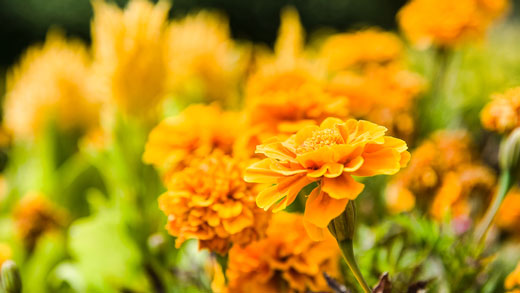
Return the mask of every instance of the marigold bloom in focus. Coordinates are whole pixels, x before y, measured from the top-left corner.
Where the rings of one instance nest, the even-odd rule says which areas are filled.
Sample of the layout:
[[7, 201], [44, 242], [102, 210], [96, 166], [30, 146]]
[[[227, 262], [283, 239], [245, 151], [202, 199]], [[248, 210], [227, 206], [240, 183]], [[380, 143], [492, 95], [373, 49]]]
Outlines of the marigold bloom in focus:
[[434, 45], [438, 47], [452, 47], [464, 42], [482, 38], [493, 21], [502, 15], [505, 11], [508, 5], [508, 0], [502, 0], [491, 1], [487, 0], [460, 0], [456, 1], [448, 0], [412, 0], [398, 12], [398, 20], [401, 28], [410, 41], [419, 47], [424, 48]]
[[264, 138], [279, 134], [292, 134], [304, 125], [321, 123], [326, 117], [333, 116], [341, 118], [347, 118], [348, 112], [348, 101], [346, 97], [332, 94], [326, 91], [326, 72], [325, 68], [303, 57], [303, 45], [304, 41], [303, 30], [300, 24], [297, 12], [291, 9], [283, 10], [281, 25], [278, 38], [275, 47], [275, 55], [260, 61], [256, 69], [251, 75], [247, 81], [245, 92], [246, 110], [249, 120], [261, 137], [260, 142]]
[[340, 276], [339, 269], [339, 261], [340, 253], [334, 238], [330, 235], [320, 242], [316, 242], [308, 237], [303, 224], [303, 217], [297, 214], [279, 213], [274, 215], [266, 234], [266, 238], [244, 247], [234, 246], [229, 253], [228, 267], [226, 273], [228, 280], [228, 292], [235, 292], [239, 293], [246, 292], [258, 293], [271, 292], [285, 292], [284, 289], [290, 292], [321, 292], [330, 290], [323, 276], [324, 271], [331, 276], [336, 278]]
[[37, 193], [27, 193], [20, 201], [17, 205], [13, 213], [15, 226], [20, 237], [30, 251], [35, 245], [40, 237], [45, 233], [55, 231], [64, 226], [67, 219], [66, 212], [52, 203], [42, 195]]
[[514, 271], [509, 274], [505, 281], [505, 288], [507, 293], [520, 293], [520, 263], [519, 263]]
[[233, 243], [239, 245], [244, 245], [261, 238], [264, 234], [270, 214], [256, 207], [253, 186], [245, 183], [242, 179], [243, 173], [243, 167], [234, 159], [219, 152], [216, 152], [202, 160], [195, 160], [183, 170], [174, 174], [168, 184], [168, 191], [159, 197], [159, 207], [168, 217], [167, 229], [170, 234], [177, 237], [176, 243], [178, 248], [185, 240], [194, 238], [199, 240], [199, 247], [208, 249], [222, 254], [226, 253]]
[[520, 190], [517, 188], [513, 188], [507, 195], [501, 205], [499, 210], [497, 214], [496, 223], [499, 227], [507, 230], [513, 233], [520, 234], [520, 225], [519, 227], [520, 219]]
[[330, 70], [334, 71], [347, 69], [352, 67], [361, 66], [369, 64], [383, 64], [394, 61], [400, 58], [403, 52], [403, 46], [400, 39], [394, 34], [389, 32], [384, 32], [374, 28], [371, 28], [350, 33], [334, 34], [326, 39], [320, 51], [320, 57], [325, 60]]
[[304, 217], [310, 236], [319, 240], [323, 231], [331, 220], [343, 212], [349, 200], [353, 200], [363, 191], [364, 185], [356, 181], [352, 176], [371, 176], [384, 174], [388, 175], [397, 173], [408, 161], [410, 155], [407, 151], [407, 144], [403, 141], [389, 136], [385, 136], [386, 128], [367, 121], [359, 121], [352, 119], [345, 121], [335, 118], [328, 118], [319, 126], [306, 126], [284, 141], [274, 138], [262, 145], [257, 146], [257, 153], [264, 154], [267, 158], [253, 164], [247, 169], [244, 177], [247, 182], [275, 184], [265, 189], [257, 195], [257, 202], [258, 206], [267, 210], [272, 207], [275, 212], [282, 210], [292, 203], [302, 188], [313, 182], [317, 182], [321, 185], [312, 191], [307, 200]]
[[152, 130], [147, 141], [143, 158], [144, 162], [152, 164], [167, 174], [172, 171], [177, 170], [189, 164], [192, 159], [205, 157], [215, 150], [218, 150], [229, 155], [233, 154], [235, 139], [239, 136], [242, 131], [243, 124], [241, 115], [236, 112], [226, 112], [222, 110], [218, 106], [214, 105], [194, 105], [190, 106], [177, 116], [171, 117], [164, 120]]
[[178, 94], [184, 94], [194, 87], [202, 91], [202, 96], [206, 99], [227, 101], [232, 100], [238, 94], [237, 90], [248, 61], [248, 52], [234, 43], [230, 36], [228, 21], [218, 13], [201, 12], [197, 14], [188, 16], [170, 24], [167, 30], [167, 52], [169, 89]]
[[166, 83], [166, 59], [164, 55], [164, 33], [169, 7], [166, 1], [161, 1], [155, 5], [146, 0], [131, 0], [124, 11], [115, 4], [106, 3], [102, 0], [93, 1], [94, 16], [91, 27], [96, 74], [103, 87], [104, 94], [124, 113], [139, 116], [149, 115], [156, 107], [163, 97]]
[[60, 33], [50, 31], [44, 44], [30, 47], [23, 56], [19, 64], [9, 71], [6, 78], [5, 123], [7, 128], [18, 138], [32, 138], [47, 126], [49, 122], [54, 122], [59, 129], [67, 131], [78, 128], [85, 129], [97, 123], [99, 103], [93, 97], [90, 80], [90, 59], [84, 44], [74, 40], [66, 40]]
[[520, 87], [516, 87], [508, 90], [504, 93], [492, 95], [492, 99], [484, 108], [481, 113], [481, 121], [484, 128], [501, 133], [509, 132], [520, 125]]
[[384, 126], [388, 128], [390, 134], [406, 140], [410, 139], [415, 129], [413, 113], [414, 102], [424, 88], [424, 82], [422, 78], [416, 74], [401, 68], [397, 63], [384, 66], [380, 66], [376, 65], [368, 66], [360, 72], [348, 71], [343, 71], [338, 73], [332, 78], [327, 87], [328, 92], [336, 96], [344, 96], [348, 97], [349, 108], [353, 117], [360, 119], [365, 119]]
[[387, 205], [392, 212], [410, 211], [416, 204], [423, 208], [428, 207], [434, 218], [441, 220], [449, 211], [455, 217], [468, 217], [472, 214], [471, 201], [483, 198], [485, 203], [489, 200], [495, 185], [495, 177], [492, 171], [481, 163], [476, 157], [468, 134], [463, 131], [453, 131], [451, 132], [437, 132], [429, 139], [424, 142], [412, 152], [412, 158], [407, 168], [392, 179], [388, 186], [386, 195]]

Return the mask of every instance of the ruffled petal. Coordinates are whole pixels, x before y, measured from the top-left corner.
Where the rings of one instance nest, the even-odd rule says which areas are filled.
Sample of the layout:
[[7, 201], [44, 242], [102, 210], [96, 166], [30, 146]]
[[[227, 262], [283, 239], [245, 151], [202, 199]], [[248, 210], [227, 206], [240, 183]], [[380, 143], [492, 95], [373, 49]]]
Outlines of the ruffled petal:
[[327, 163], [320, 168], [316, 170], [307, 173], [307, 176], [314, 178], [318, 178], [323, 176], [331, 178], [337, 177], [341, 175], [343, 171], [343, 165], [338, 163]]
[[273, 184], [276, 183], [278, 178], [282, 177], [284, 176], [270, 169], [271, 159], [264, 159], [254, 163], [245, 170], [244, 175], [244, 181], [252, 183], [269, 183]]
[[363, 154], [364, 162], [362, 166], [355, 172], [353, 174], [357, 176], [372, 176], [384, 174], [387, 175], [391, 175], [396, 173], [400, 170], [401, 166], [401, 155], [394, 149], [381, 149], [381, 150], [373, 152]]
[[335, 178], [322, 178], [322, 184], [321, 189], [328, 194], [331, 198], [338, 199], [348, 199], [352, 200], [356, 198], [361, 193], [364, 188], [363, 184], [356, 181], [347, 173], [343, 173], [343, 175], [339, 177]]
[[322, 190], [316, 188], [309, 196], [307, 200], [304, 215], [304, 219], [317, 226], [321, 228], [326, 228], [330, 221], [341, 214], [344, 210], [349, 200], [350, 199], [335, 199], [331, 197]]

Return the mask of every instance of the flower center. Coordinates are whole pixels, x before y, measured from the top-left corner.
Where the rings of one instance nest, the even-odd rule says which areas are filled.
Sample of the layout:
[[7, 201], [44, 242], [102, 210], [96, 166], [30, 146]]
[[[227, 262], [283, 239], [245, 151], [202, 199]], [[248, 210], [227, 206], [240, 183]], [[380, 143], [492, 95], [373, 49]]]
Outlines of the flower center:
[[323, 129], [314, 131], [311, 136], [306, 139], [297, 149], [297, 153], [300, 154], [305, 153], [316, 150], [322, 147], [326, 146], [330, 146], [345, 143], [341, 135], [337, 129], [326, 128], [328, 129]]

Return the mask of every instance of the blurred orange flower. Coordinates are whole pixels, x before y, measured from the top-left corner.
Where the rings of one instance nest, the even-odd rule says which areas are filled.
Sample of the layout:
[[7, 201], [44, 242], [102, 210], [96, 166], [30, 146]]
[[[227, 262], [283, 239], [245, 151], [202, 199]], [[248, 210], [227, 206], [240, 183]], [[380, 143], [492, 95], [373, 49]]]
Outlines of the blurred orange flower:
[[101, 85], [102, 94], [107, 96], [123, 113], [138, 116], [147, 116], [154, 112], [157, 106], [164, 96], [167, 70], [164, 50], [165, 28], [170, 5], [165, 1], [159, 1], [156, 5], [146, 0], [131, 0], [123, 11], [114, 3], [107, 3], [102, 0], [96, 0], [92, 2], [94, 13], [92, 28], [93, 53], [94, 57], [96, 77]]
[[30, 47], [23, 56], [19, 64], [8, 72], [6, 79], [6, 96], [4, 104], [6, 127], [13, 133], [15, 138], [32, 139], [52, 121], [59, 129], [67, 131], [79, 128], [84, 130], [98, 123], [99, 102], [95, 100], [90, 81], [90, 70], [91, 60], [84, 44], [75, 40], [67, 40], [58, 32], [50, 31], [44, 44]]
[[483, 108], [481, 115], [481, 121], [484, 128], [501, 133], [509, 132], [520, 125], [520, 87], [516, 87], [508, 90], [506, 92], [492, 95], [492, 100]]
[[398, 20], [401, 28], [410, 41], [420, 48], [425, 48], [433, 45], [439, 47], [452, 47], [464, 42], [482, 38], [486, 31], [493, 21], [502, 15], [506, 10], [508, 6], [508, 0], [460, 0], [456, 1], [448, 0], [411, 0], [398, 12]]
[[497, 214], [496, 222], [498, 226], [502, 228], [510, 231], [517, 234], [520, 234], [520, 226], [518, 225], [520, 222], [520, 190], [517, 188], [513, 188], [507, 195], [502, 203], [500, 208]]
[[230, 102], [235, 100], [238, 93], [238, 85], [247, 66], [249, 53], [246, 47], [239, 47], [231, 38], [227, 19], [219, 14], [206, 12], [200, 12], [169, 24], [167, 31], [167, 44], [166, 59], [168, 63], [168, 81], [170, 90], [177, 94], [189, 95], [193, 89], [199, 90], [203, 98], [213, 100], [218, 100]]
[[256, 200], [259, 207], [266, 209], [272, 208], [276, 212], [284, 209], [293, 202], [302, 188], [313, 182], [318, 182], [321, 186], [315, 189], [308, 197], [306, 205], [304, 219], [311, 237], [318, 239], [331, 220], [343, 212], [349, 200], [354, 200], [363, 189], [364, 185], [354, 180], [353, 176], [371, 176], [383, 174], [395, 174], [408, 162], [410, 154], [406, 151], [408, 147], [404, 141], [389, 136], [385, 136], [386, 128], [367, 121], [359, 121], [352, 119], [345, 121], [335, 118], [326, 118], [320, 126], [306, 126], [284, 141], [274, 138], [262, 145], [257, 146], [257, 153], [264, 154], [267, 158], [253, 164], [247, 169], [244, 177], [247, 182], [275, 184], [259, 193]]
[[13, 214], [15, 227], [20, 237], [29, 250], [32, 250], [40, 237], [45, 233], [56, 231], [65, 226], [67, 219], [67, 215], [65, 211], [55, 205], [42, 195], [42, 194], [30, 192], [22, 198], [15, 208]]
[[348, 97], [349, 108], [353, 117], [360, 119], [365, 119], [384, 126], [388, 128], [390, 134], [406, 140], [411, 139], [415, 127], [414, 123], [413, 110], [415, 100], [424, 88], [424, 80], [418, 75], [401, 68], [398, 64], [394, 63], [383, 66], [374, 65], [368, 66], [360, 72], [350, 71], [343, 71], [336, 74], [331, 80], [328, 85], [327, 90], [335, 96], [344, 96]]
[[178, 115], [164, 120], [152, 130], [147, 141], [143, 157], [144, 162], [154, 165], [167, 175], [187, 165], [195, 158], [202, 158], [208, 155], [215, 150], [231, 155], [233, 152], [233, 145], [236, 139], [240, 134], [244, 125], [240, 114], [235, 112], [228, 112], [221, 110], [219, 106], [214, 105], [191, 105]]
[[[514, 271], [509, 274], [505, 281], [505, 288], [507, 293], [520, 293], [520, 263], [519, 263]], [[515, 288], [517, 289], [512, 289]]]
[[11, 259], [12, 255], [12, 250], [10, 246], [8, 244], [4, 243], [0, 243], [0, 266], [7, 260]]
[[217, 151], [201, 160], [193, 160], [190, 165], [183, 170], [174, 174], [167, 185], [169, 190], [159, 197], [159, 207], [168, 217], [167, 229], [170, 234], [177, 237], [176, 244], [178, 248], [187, 239], [198, 239], [200, 248], [206, 248], [224, 255], [233, 244], [244, 245], [263, 237], [270, 214], [256, 207], [253, 186], [245, 183], [242, 179], [244, 169], [238, 161]]
[[347, 69], [353, 67], [371, 64], [385, 64], [389, 62], [395, 61], [400, 58], [403, 52], [403, 45], [400, 39], [393, 33], [382, 31], [376, 28], [370, 28], [350, 33], [334, 34], [326, 39], [320, 51], [320, 57], [324, 59], [327, 64], [329, 70], [334, 71]]
[[339, 262], [340, 252], [334, 239], [330, 234], [324, 241], [315, 242], [309, 238], [304, 228], [302, 216], [297, 214], [279, 213], [274, 215], [268, 229], [266, 238], [243, 247], [234, 246], [229, 253], [228, 267], [226, 273], [228, 280], [228, 292], [234, 292], [238, 293], [245, 292], [257, 293], [272, 292], [281, 292], [285, 288], [289, 292], [330, 291], [323, 276], [324, 272], [335, 278], [339, 277]]
[[421, 207], [428, 207], [435, 218], [440, 220], [450, 211], [453, 217], [469, 216], [472, 212], [470, 203], [479, 197], [475, 194], [481, 195], [486, 204], [494, 190], [496, 180], [493, 172], [479, 161], [476, 157], [468, 134], [463, 131], [442, 131], [435, 133], [412, 152], [412, 158], [407, 169], [395, 176], [389, 184], [386, 194], [387, 205], [392, 212], [410, 211], [417, 204]]

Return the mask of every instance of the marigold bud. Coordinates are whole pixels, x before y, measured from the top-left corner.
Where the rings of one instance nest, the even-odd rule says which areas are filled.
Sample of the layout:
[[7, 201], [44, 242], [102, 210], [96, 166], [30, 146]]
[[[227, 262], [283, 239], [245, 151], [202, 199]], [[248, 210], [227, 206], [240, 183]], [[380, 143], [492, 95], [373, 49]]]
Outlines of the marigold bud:
[[502, 142], [500, 147], [499, 154], [499, 163], [502, 170], [510, 172], [513, 178], [516, 178], [520, 170], [520, 128], [517, 128]]
[[8, 293], [18, 293], [22, 292], [22, 284], [20, 274], [17, 265], [11, 260], [7, 260], [2, 264], [0, 273], [1, 279], [1, 284], [4, 291]]
[[354, 201], [350, 200], [347, 205], [343, 213], [342, 213], [337, 217], [335, 218], [329, 223], [328, 228], [331, 233], [338, 242], [345, 240], [352, 240], [355, 233], [355, 229], [357, 214], [355, 203]]

